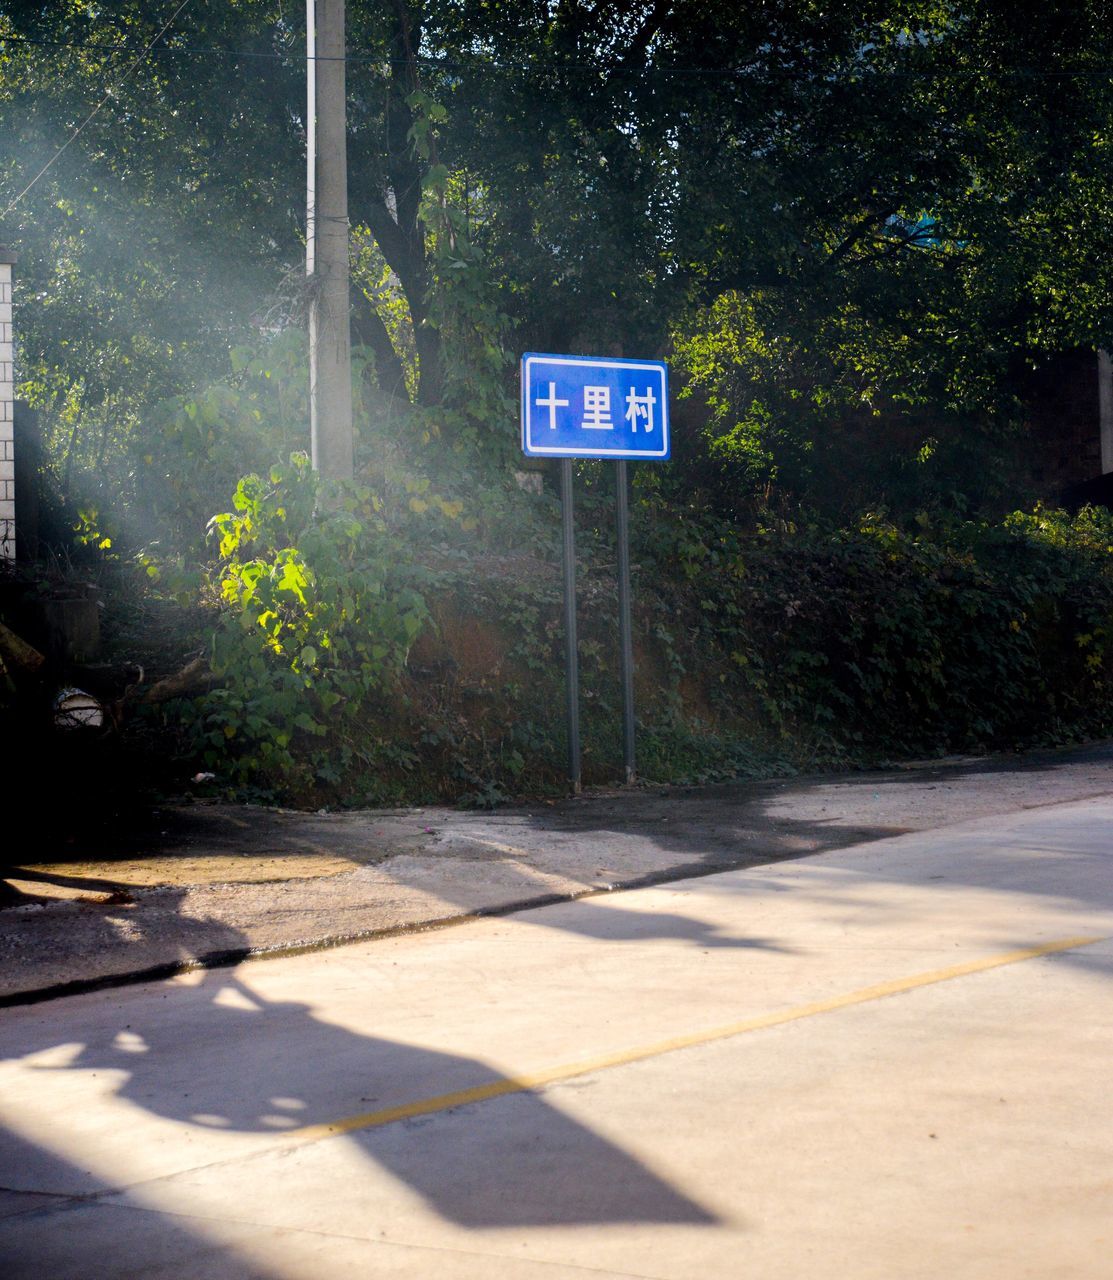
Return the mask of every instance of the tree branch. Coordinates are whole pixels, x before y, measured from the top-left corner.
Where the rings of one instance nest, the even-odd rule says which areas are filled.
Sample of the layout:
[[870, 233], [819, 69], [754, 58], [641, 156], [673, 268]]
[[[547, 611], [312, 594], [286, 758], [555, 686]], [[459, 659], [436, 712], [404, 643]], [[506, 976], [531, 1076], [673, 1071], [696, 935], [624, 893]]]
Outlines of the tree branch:
[[895, 212], [895, 208], [887, 208], [877, 211], [867, 211], [859, 220], [854, 228], [828, 257], [826, 266], [834, 266], [841, 260], [874, 228], [885, 223]]
[[374, 353], [376, 381], [379, 389], [390, 398], [407, 399], [404, 368], [401, 359], [394, 347], [384, 323], [366, 294], [361, 290], [356, 290], [352, 320], [353, 336], [358, 344], [366, 346]]

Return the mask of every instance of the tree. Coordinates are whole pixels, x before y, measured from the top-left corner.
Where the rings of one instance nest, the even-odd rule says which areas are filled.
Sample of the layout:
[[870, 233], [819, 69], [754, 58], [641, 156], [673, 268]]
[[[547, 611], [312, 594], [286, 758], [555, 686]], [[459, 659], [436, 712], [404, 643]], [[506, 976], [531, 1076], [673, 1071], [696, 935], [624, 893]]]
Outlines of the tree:
[[271, 5], [252, 2], [204, 7], [202, 29], [173, 28], [127, 80], [122, 75], [158, 29], [147, 5], [125, 2], [107, 11], [77, 4], [8, 6], [1, 30], [5, 38], [0, 86], [0, 209], [63, 145], [111, 88], [106, 104], [0, 224], [0, 236], [20, 249], [19, 337], [24, 391], [48, 411], [54, 458], [68, 473], [75, 465], [111, 471], [117, 485], [126, 492], [135, 452], [127, 442], [144, 433], [143, 417], [153, 403], [202, 379], [258, 326], [292, 255], [301, 219], [300, 90], [289, 45], [297, 35], [270, 21]]
[[[367, 403], [392, 414], [416, 404], [415, 431], [439, 431], [460, 448], [495, 451], [513, 444], [511, 347], [653, 354], [675, 344], [681, 368], [711, 401], [710, 454], [681, 485], [717, 471], [724, 494], [769, 476], [761, 457], [804, 460], [838, 417], [923, 410], [993, 436], [1014, 413], [1015, 366], [1034, 351], [1111, 342], [1112, 36], [1098, 0], [1075, 0], [1032, 15], [996, 1], [806, 5], [787, 0], [740, 8], [718, 0], [514, 0], [350, 0], [348, 76], [356, 338], [367, 348]], [[296, 289], [276, 308], [285, 273], [298, 276], [302, 134], [301, 32], [263, 0], [193, 5], [37, 186], [2, 233], [24, 250], [24, 372], [37, 399], [54, 406], [55, 455], [126, 469], [143, 444], [145, 405], [205, 377], [220, 349], [296, 314]], [[75, 5], [10, 5], [0, 79], [7, 161], [0, 179], [11, 192], [61, 144], [156, 27], [138, 2], [103, 11]]]

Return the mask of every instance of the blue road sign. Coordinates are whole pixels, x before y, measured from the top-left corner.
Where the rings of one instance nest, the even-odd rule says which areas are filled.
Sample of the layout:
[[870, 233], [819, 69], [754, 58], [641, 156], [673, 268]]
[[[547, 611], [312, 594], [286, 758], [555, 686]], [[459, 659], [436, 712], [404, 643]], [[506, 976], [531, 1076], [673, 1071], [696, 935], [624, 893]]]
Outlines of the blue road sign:
[[533, 456], [665, 460], [670, 454], [667, 367], [664, 362], [526, 353], [521, 359], [522, 445], [525, 454]]

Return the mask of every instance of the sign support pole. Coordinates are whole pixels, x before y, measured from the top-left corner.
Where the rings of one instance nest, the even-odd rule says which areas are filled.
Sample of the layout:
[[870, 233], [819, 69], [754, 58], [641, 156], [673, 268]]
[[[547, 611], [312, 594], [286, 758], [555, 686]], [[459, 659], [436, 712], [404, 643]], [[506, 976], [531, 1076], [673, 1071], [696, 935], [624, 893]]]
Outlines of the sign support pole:
[[560, 457], [568, 750], [568, 773], [573, 795], [581, 790], [581, 754], [573, 509], [573, 458], [616, 461], [617, 578], [621, 654], [622, 724], [625, 783], [636, 782], [634, 682], [634, 653], [631, 614], [628, 460], [666, 462], [670, 456], [667, 365], [664, 361], [524, 352], [520, 369], [522, 451], [527, 457]]
[[581, 759], [579, 707], [578, 652], [576, 618], [575, 561], [572, 484], [573, 480], [572, 459], [564, 456], [561, 460], [561, 482], [564, 614], [566, 649], [566, 681], [569, 778], [573, 795], [581, 792]]
[[627, 482], [627, 463], [625, 459], [616, 460], [616, 498], [619, 612], [623, 714], [623, 741], [625, 781], [630, 785], [636, 780], [634, 691], [633, 682], [633, 644], [632, 637]]

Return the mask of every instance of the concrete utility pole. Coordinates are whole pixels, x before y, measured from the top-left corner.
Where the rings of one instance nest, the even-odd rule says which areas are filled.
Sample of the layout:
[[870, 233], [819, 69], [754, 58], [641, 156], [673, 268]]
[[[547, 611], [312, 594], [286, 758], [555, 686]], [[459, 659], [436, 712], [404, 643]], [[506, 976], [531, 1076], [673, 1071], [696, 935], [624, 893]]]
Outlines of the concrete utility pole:
[[307, 275], [310, 286], [309, 345], [312, 465], [326, 479], [351, 479], [354, 470], [350, 357], [349, 253], [346, 152], [345, 0], [307, 0]]

